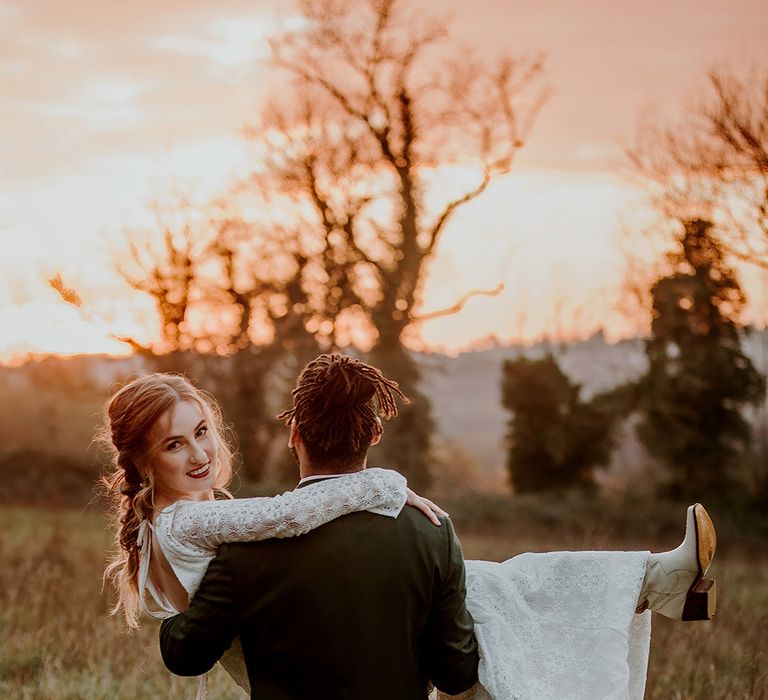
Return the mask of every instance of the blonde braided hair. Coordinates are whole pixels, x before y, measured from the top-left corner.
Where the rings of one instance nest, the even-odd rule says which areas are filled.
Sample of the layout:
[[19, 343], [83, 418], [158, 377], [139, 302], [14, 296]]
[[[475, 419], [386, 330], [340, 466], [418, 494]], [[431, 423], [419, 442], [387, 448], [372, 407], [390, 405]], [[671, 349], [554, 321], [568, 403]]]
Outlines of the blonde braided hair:
[[128, 627], [137, 628], [141, 593], [138, 588], [139, 558], [138, 533], [143, 520], [152, 521], [154, 512], [154, 473], [152, 467], [152, 450], [147, 437], [154, 424], [180, 401], [189, 401], [197, 405], [207, 422], [216, 442], [216, 492], [225, 497], [231, 497], [226, 488], [232, 476], [232, 451], [225, 437], [226, 430], [220, 408], [212, 396], [196, 387], [181, 374], [155, 373], [134, 379], [113, 394], [105, 404], [103, 422], [96, 438], [112, 456], [112, 471], [101, 478], [101, 484], [110, 503], [110, 514], [115, 533], [115, 548], [104, 573], [104, 579], [112, 581], [117, 593], [117, 601], [110, 613], [122, 612]]

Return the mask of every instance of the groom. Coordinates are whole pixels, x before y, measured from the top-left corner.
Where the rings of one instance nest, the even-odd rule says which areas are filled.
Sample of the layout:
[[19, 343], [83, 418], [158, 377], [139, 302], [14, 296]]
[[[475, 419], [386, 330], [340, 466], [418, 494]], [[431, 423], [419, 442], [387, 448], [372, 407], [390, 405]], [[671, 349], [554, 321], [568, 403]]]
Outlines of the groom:
[[[301, 537], [222, 545], [187, 611], [164, 621], [159, 634], [163, 658], [169, 669], [180, 675], [199, 675], [208, 671], [239, 635], [250, 680], [252, 697], [279, 700], [315, 698], [322, 700], [425, 700], [430, 681], [445, 694], [460, 694], [477, 682], [478, 653], [471, 617], [465, 605], [464, 565], [460, 546], [449, 519], [437, 527], [414, 508], [405, 508], [395, 520], [364, 511], [339, 518]], [[357, 360], [339, 354], [318, 356], [303, 369], [293, 392], [294, 406], [280, 415], [290, 426], [289, 446], [299, 462], [302, 489], [322, 479], [338, 478], [365, 468], [368, 448], [379, 441], [382, 430], [379, 416], [396, 416], [395, 396], [404, 398], [396, 383], [384, 378], [379, 370]]]

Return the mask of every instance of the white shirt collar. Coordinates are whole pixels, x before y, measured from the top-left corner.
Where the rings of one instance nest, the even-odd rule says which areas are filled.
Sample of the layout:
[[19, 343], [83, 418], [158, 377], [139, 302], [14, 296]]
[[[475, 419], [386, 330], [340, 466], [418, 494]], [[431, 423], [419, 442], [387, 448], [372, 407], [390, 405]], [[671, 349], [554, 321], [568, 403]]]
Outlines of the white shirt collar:
[[347, 473], [332, 474], [318, 475], [313, 475], [302, 478], [299, 482], [299, 485], [313, 481], [317, 480], [321, 480], [337, 478], [347, 476], [358, 473], [359, 472], [351, 472]]

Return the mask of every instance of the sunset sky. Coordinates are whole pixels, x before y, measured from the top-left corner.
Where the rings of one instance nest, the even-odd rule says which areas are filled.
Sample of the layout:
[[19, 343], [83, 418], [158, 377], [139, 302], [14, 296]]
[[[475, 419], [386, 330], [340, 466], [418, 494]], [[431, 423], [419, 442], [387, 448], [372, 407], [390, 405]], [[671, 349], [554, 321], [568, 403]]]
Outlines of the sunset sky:
[[[25, 352], [126, 352], [111, 334], [151, 340], [156, 327], [151, 303], [127, 287], [113, 271], [124, 230], [151, 222], [149, 204], [177, 190], [201, 202], [220, 191], [253, 164], [253, 155], [238, 131], [256, 116], [267, 95], [280, 88], [280, 78], [268, 64], [267, 38], [299, 22], [292, 2], [175, 0], [118, 2], [114, 0], [0, 0], [0, 331], [0, 360]], [[427, 323], [419, 331], [424, 346], [455, 351], [493, 333], [502, 340], [535, 338], [554, 333], [585, 335], [603, 326], [612, 338], [636, 332], [621, 300], [622, 259], [618, 243], [622, 229], [637, 229], [652, 220], [643, 194], [634, 183], [624, 155], [645, 112], [671, 115], [703, 84], [706, 71], [714, 65], [768, 64], [768, 4], [763, 0], [650, 0], [640, 3], [623, 0], [473, 0], [412, 0], [409, 5], [430, 14], [451, 15], [455, 39], [492, 55], [502, 51], [546, 53], [551, 96], [513, 170], [457, 216], [447, 231], [425, 289], [425, 311], [450, 305], [468, 289], [507, 285], [499, 297], [473, 299], [460, 315]], [[746, 269], [742, 280], [752, 302], [746, 319], [764, 325], [768, 311], [768, 279]], [[83, 297], [81, 310], [62, 304], [45, 280], [57, 273]]]

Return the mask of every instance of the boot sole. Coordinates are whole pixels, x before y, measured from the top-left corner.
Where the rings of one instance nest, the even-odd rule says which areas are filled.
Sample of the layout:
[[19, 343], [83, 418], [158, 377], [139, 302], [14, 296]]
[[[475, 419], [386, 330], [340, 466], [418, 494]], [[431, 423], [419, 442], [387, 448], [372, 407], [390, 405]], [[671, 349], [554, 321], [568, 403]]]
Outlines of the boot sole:
[[716, 546], [716, 532], [710, 516], [702, 505], [698, 503], [694, 505], [694, 518], [697, 547], [698, 562], [701, 576], [705, 575], [714, 557]]
[[716, 582], [712, 579], [704, 578], [714, 556], [716, 545], [716, 532], [710, 517], [704, 507], [697, 503], [694, 507], [694, 520], [697, 545], [697, 554], [699, 570], [699, 574], [692, 584], [686, 596], [682, 617], [682, 621], [695, 621], [712, 619], [716, 609]]

